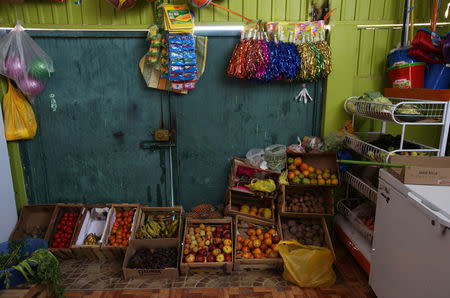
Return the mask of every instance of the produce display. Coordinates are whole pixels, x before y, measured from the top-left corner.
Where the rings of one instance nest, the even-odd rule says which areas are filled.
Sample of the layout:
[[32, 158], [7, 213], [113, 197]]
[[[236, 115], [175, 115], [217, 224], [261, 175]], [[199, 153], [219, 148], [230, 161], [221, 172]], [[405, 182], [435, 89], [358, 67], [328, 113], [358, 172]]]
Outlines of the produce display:
[[320, 219], [310, 218], [304, 218], [300, 219], [289, 219], [282, 223], [283, 236], [285, 240], [294, 239], [300, 243], [306, 245], [310, 245], [326, 247], [327, 245], [325, 241], [325, 231], [323, 230], [322, 223]]
[[57, 230], [53, 237], [53, 241], [49, 247], [52, 248], [69, 248], [71, 243], [72, 237], [80, 214], [76, 211], [72, 212], [68, 211], [63, 214], [61, 219], [57, 225]]
[[116, 218], [114, 223], [109, 237], [106, 246], [127, 246], [131, 235], [132, 224], [135, 211], [132, 209], [128, 211], [116, 212]]
[[287, 161], [288, 163], [288, 179], [291, 184], [321, 185], [338, 185], [339, 183], [338, 177], [336, 173], [331, 172], [330, 169], [316, 169], [304, 162], [301, 157], [289, 157]]
[[246, 204], [242, 205], [241, 204], [239, 211], [250, 215], [259, 216], [263, 217], [267, 219], [271, 219], [272, 217], [272, 210], [269, 208], [259, 208], [255, 206], [250, 206]]
[[83, 242], [84, 245], [97, 245], [101, 237], [94, 234], [95, 233], [91, 233], [87, 235]]
[[[396, 150], [400, 149], [401, 135], [394, 136], [389, 134], [381, 134], [380, 137], [373, 141], [369, 141], [368, 143], [385, 150], [390, 152]], [[408, 150], [420, 149], [422, 148], [418, 145], [405, 141], [403, 145], [403, 149]], [[398, 154], [404, 155], [419, 156], [425, 156], [429, 154], [426, 152], [419, 152], [414, 151], [410, 152], [402, 152]], [[369, 155], [374, 152], [368, 151]]]
[[360, 218], [360, 219], [367, 227], [373, 231], [374, 229], [374, 225], [375, 217], [373, 216], [371, 216], [366, 218], [364, 217], [365, 218]]
[[316, 190], [308, 190], [286, 191], [285, 198], [285, 212], [304, 213], [325, 213], [329, 212], [326, 198], [327, 192], [323, 191], [315, 189]]
[[202, 224], [195, 226], [190, 226], [186, 232], [186, 236], [184, 240], [183, 262], [187, 263], [218, 262], [232, 262], [233, 243], [230, 224], [227, 223], [222, 225], [206, 225]]
[[38, 225], [30, 227], [27, 227], [25, 231], [23, 231], [22, 238], [42, 238], [42, 240], [45, 236], [46, 231], [47, 227], [43, 227]]
[[241, 222], [236, 240], [236, 258], [252, 259], [279, 258], [278, 249], [278, 244], [280, 241], [280, 237], [275, 228], [268, 226], [256, 225], [245, 222]]
[[186, 213], [186, 218], [199, 219], [216, 219], [223, 218], [223, 214], [217, 210], [218, 209], [210, 204], [201, 204], [191, 208], [191, 211]]
[[138, 269], [155, 269], [176, 268], [178, 255], [176, 247], [172, 247], [168, 248], [160, 248], [152, 249], [146, 248], [138, 249], [128, 262], [127, 268]]
[[138, 239], [168, 238], [175, 238], [178, 236], [179, 220], [178, 218], [174, 218], [174, 215], [151, 215], [153, 214], [147, 216], [147, 217], [143, 224], [136, 230], [135, 238]]

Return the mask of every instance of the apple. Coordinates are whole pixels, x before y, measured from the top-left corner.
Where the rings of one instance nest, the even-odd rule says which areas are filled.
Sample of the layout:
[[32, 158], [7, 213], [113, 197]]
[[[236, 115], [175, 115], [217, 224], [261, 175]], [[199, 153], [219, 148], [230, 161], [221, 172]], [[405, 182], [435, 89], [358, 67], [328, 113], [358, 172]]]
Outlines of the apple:
[[196, 246], [195, 245], [192, 249], [192, 252], [197, 253], [199, 250], [200, 249]]
[[278, 235], [274, 235], [272, 238], [272, 242], [275, 244], [276, 244], [280, 241], [280, 237]]
[[231, 233], [228, 232], [224, 234], [223, 237], [227, 239], [231, 239]]
[[191, 239], [190, 238], [186, 238], [185, 243], [187, 244], [191, 244]]
[[225, 254], [224, 259], [225, 262], [231, 262], [232, 260], [232, 258], [231, 254]]
[[223, 240], [224, 245], [227, 246], [231, 246], [232, 244], [232, 243], [231, 239], [227, 239]]
[[192, 254], [188, 254], [185, 258], [185, 262], [188, 263], [193, 263], [195, 260], [196, 259], [194, 255]]
[[190, 236], [194, 236], [195, 234], [194, 230], [190, 230], [189, 233]]
[[215, 248], [212, 253], [213, 253], [214, 256], [218, 256], [221, 252], [222, 251], [218, 248]]
[[220, 226], [216, 228], [216, 232], [219, 233], [223, 233], [224, 230], [223, 227]]
[[219, 247], [222, 251], [224, 247], [224, 245], [225, 244], [221, 243], [220, 242]]
[[219, 262], [223, 262], [224, 260], [224, 255], [222, 254], [220, 254], [216, 256], [216, 261]]
[[204, 248], [203, 248], [199, 250], [198, 253], [199, 254], [203, 256], [206, 256], [207, 252], [208, 251]]
[[203, 229], [202, 231], [201, 229], [200, 234], [202, 237], [206, 235], [205, 231]]
[[215, 238], [222, 238], [223, 233], [221, 231], [220, 233], [218, 232], [215, 233]]
[[218, 245], [222, 243], [222, 239], [220, 238], [215, 238], [214, 240], [214, 244]]
[[211, 244], [210, 240], [206, 240], [205, 243], [206, 246], [209, 246]]
[[223, 227], [224, 230], [230, 230], [230, 225], [228, 224], [224, 224]]
[[267, 245], [264, 243], [263, 242], [260, 246], [261, 251], [265, 251], [267, 249]]
[[212, 237], [212, 232], [211, 231], [207, 231], [206, 234], [208, 237]]
[[202, 231], [203, 230], [205, 229], [205, 225], [204, 224], [200, 224], [199, 227]]
[[198, 242], [195, 240], [194, 240], [190, 243], [194, 246], [198, 246]]
[[211, 231], [214, 232], [216, 231], [216, 227], [212, 226], [214, 227], [211, 227]]
[[205, 257], [203, 255], [197, 254], [197, 256], [195, 258], [195, 262], [203, 262], [205, 261]]
[[216, 257], [213, 255], [211, 254], [207, 256], [207, 262], [215, 262], [216, 261]]
[[232, 247], [230, 246], [224, 246], [223, 248], [223, 252], [227, 254], [231, 254], [232, 250]]

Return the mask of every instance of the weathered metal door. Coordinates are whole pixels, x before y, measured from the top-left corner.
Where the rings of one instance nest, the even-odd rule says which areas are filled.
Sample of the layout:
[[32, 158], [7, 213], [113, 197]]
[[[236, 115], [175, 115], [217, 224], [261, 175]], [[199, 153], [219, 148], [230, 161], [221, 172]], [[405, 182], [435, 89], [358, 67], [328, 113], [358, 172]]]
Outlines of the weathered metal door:
[[269, 84], [231, 79], [226, 76], [226, 65], [238, 39], [231, 37], [209, 37], [206, 71], [194, 90], [187, 95], [178, 95], [147, 88], [138, 70], [138, 61], [147, 49], [144, 34], [128, 32], [73, 32], [36, 32], [34, 38], [54, 60], [55, 72], [43, 93], [36, 99], [34, 107], [38, 122], [38, 132], [35, 139], [23, 143], [21, 151], [30, 203], [83, 202], [136, 202], [152, 205], [169, 205], [171, 200], [171, 189], [169, 148], [153, 151], [140, 149], [140, 142], [152, 139], [151, 132], [161, 125], [161, 102], [163, 108], [165, 127], [176, 128], [176, 148], [172, 149], [175, 202], [188, 208], [201, 202], [217, 203], [222, 199], [228, 180], [229, 162], [232, 156], [244, 156], [248, 149], [261, 148], [274, 143], [288, 144], [296, 142], [296, 136], [320, 134], [322, 83], [306, 84], [314, 101], [307, 104], [294, 102], [294, 97], [302, 88], [300, 83], [277, 82]]

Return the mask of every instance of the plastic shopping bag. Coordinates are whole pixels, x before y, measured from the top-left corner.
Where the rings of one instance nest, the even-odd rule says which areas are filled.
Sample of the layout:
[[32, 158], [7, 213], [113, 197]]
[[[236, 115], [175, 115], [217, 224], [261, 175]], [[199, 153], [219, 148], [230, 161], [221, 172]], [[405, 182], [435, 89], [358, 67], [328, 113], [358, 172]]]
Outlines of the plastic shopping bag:
[[255, 178], [251, 180], [250, 184], [246, 185], [244, 185], [252, 191], [259, 191], [266, 192], [270, 193], [276, 190], [276, 186], [275, 182], [271, 179], [262, 180], [257, 178]]
[[301, 287], [330, 287], [336, 282], [336, 275], [332, 268], [332, 266], [334, 259], [331, 250], [323, 247], [303, 245], [293, 239], [289, 241], [281, 241], [278, 246], [280, 255], [283, 258], [284, 266], [283, 278]]
[[8, 92], [4, 95], [2, 104], [3, 108], [4, 127], [7, 141], [31, 139], [36, 135], [37, 125], [34, 113], [31, 106], [22, 93], [14, 87], [8, 78]]
[[25, 31], [21, 25], [16, 25], [9, 33], [0, 39], [0, 74], [4, 75], [9, 78], [15, 81], [19, 89], [30, 99], [39, 94], [44, 88], [45, 81], [53, 71], [53, 63], [51, 59]]

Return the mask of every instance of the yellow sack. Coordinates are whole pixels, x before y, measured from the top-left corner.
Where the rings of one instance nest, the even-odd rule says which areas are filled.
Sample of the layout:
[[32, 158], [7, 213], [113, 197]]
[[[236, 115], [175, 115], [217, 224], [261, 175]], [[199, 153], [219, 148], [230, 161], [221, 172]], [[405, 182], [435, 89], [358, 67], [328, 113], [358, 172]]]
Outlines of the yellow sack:
[[335, 284], [336, 278], [335, 272], [333, 271], [332, 267], [334, 260], [331, 250], [323, 247], [303, 245], [293, 239], [289, 241], [281, 241], [278, 246], [280, 255], [283, 258], [284, 266], [283, 278], [301, 287], [329, 287]]
[[251, 180], [250, 184], [246, 185], [244, 185], [252, 191], [261, 191], [270, 193], [276, 190], [276, 186], [274, 181], [271, 179], [262, 180], [257, 178], [255, 178]]
[[36, 135], [37, 125], [34, 113], [31, 106], [22, 93], [14, 87], [8, 78], [8, 92], [4, 95], [2, 104], [3, 110], [4, 125], [5, 129], [6, 139], [8, 141], [31, 139]]

